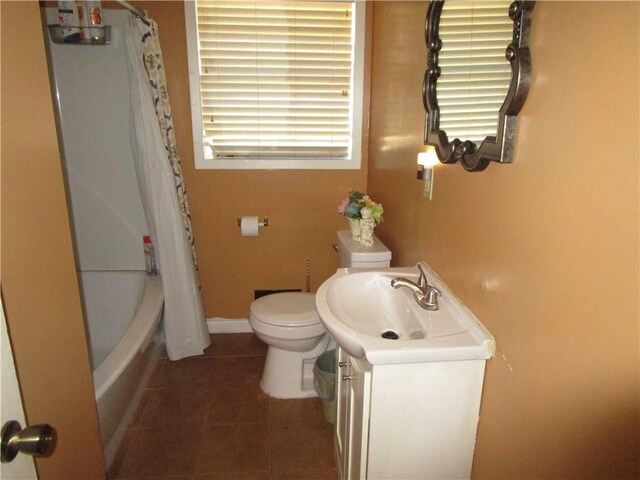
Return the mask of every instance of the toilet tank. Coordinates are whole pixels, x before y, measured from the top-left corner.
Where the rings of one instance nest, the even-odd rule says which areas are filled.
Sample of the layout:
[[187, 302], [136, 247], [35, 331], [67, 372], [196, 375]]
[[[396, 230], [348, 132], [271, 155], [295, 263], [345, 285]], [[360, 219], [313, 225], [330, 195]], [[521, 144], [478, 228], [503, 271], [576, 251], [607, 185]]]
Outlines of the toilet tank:
[[366, 246], [353, 241], [350, 230], [342, 230], [337, 232], [338, 243], [337, 244], [340, 257], [340, 267], [347, 268], [384, 268], [390, 266], [391, 254], [390, 250], [374, 235], [374, 242], [372, 246]]

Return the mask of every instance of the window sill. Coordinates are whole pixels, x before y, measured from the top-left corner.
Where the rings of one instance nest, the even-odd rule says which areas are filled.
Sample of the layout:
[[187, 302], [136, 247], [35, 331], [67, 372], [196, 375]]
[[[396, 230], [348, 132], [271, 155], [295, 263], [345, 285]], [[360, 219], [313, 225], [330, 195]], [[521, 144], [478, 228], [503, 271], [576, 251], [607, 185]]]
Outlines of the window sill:
[[271, 158], [265, 159], [196, 159], [196, 169], [247, 170], [274, 170], [278, 169], [299, 170], [359, 170], [361, 166], [360, 158], [344, 159], [276, 159]]

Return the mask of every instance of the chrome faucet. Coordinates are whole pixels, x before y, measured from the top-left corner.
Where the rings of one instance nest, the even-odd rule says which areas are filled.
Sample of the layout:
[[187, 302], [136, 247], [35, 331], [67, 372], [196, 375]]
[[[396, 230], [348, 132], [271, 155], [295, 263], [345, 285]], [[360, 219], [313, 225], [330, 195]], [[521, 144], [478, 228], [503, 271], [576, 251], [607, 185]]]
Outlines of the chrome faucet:
[[412, 290], [414, 298], [420, 307], [430, 311], [435, 311], [439, 309], [437, 296], [441, 296], [441, 291], [437, 288], [428, 284], [425, 272], [424, 271], [422, 265], [417, 264], [417, 267], [420, 273], [417, 284], [410, 280], [403, 277], [398, 277], [391, 280], [391, 286], [396, 289], [402, 287], [406, 287]]

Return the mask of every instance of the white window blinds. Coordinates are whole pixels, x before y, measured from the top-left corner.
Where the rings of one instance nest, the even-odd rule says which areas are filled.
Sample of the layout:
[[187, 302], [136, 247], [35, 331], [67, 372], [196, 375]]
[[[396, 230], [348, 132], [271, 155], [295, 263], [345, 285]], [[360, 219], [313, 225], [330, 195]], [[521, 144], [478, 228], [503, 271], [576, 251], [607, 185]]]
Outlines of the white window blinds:
[[198, 78], [201, 111], [200, 120], [205, 160], [223, 161], [230, 168], [237, 164], [240, 169], [246, 160], [261, 161], [294, 159], [298, 161], [349, 160], [354, 146], [352, 131], [354, 120], [354, 15], [352, 2], [328, 2], [244, 0], [196, 0], [198, 49], [199, 53]]
[[441, 68], [441, 76], [437, 82], [438, 103], [440, 110], [440, 129], [445, 131], [450, 141], [456, 138], [473, 141], [479, 143], [488, 135], [496, 136], [499, 110], [506, 96], [511, 79], [511, 67], [505, 56], [505, 51], [512, 38], [513, 24], [508, 15], [508, 10], [511, 0], [449, 0], [444, 3], [440, 21], [439, 34], [442, 41], [442, 47], [438, 63]]

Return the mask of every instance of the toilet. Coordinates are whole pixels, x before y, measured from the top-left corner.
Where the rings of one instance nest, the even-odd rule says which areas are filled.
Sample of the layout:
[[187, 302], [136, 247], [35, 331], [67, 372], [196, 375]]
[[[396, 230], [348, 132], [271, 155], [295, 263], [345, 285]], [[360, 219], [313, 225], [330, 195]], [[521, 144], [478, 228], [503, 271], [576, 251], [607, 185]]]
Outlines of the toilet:
[[[301, 398], [317, 396], [313, 384], [313, 365], [318, 356], [335, 345], [322, 324], [315, 306], [315, 295], [311, 293], [284, 292], [268, 295], [260, 298], [251, 303], [249, 323], [256, 335], [268, 346], [263, 373], [260, 385], [263, 391], [268, 395], [275, 398]], [[340, 266], [348, 268], [383, 268], [390, 266], [391, 252], [376, 236], [372, 246], [365, 246], [353, 241], [349, 230], [337, 231], [337, 243], [335, 247], [340, 256]]]

